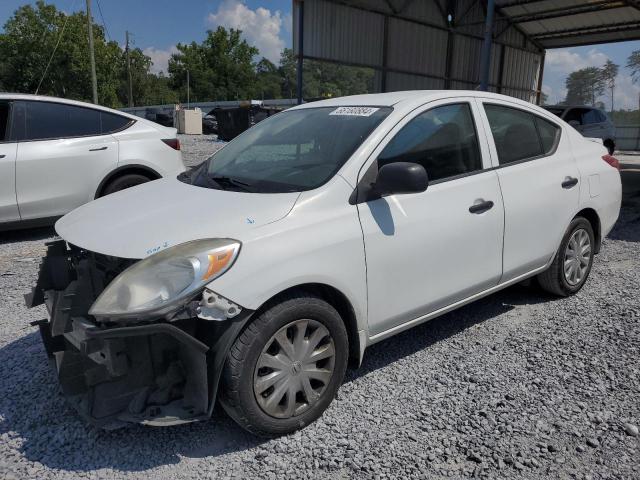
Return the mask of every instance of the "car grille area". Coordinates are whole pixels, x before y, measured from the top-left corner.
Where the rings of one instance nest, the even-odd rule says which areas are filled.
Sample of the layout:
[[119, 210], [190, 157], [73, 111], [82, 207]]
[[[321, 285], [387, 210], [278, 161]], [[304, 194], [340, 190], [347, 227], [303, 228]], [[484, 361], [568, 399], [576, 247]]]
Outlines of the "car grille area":
[[37, 323], [48, 355], [55, 368], [62, 390], [69, 401], [84, 418], [95, 425], [106, 428], [116, 428], [130, 422], [157, 425], [166, 425], [189, 422], [207, 416], [209, 402], [207, 370], [207, 354], [209, 347], [197, 338], [198, 318], [186, 318], [170, 322], [163, 319], [130, 325], [100, 324], [88, 314], [91, 305], [112, 280], [135, 261], [106, 256], [83, 250], [61, 240], [49, 243], [47, 254], [42, 261], [38, 281], [31, 294], [26, 296], [27, 305], [31, 307], [45, 302], [50, 318]]

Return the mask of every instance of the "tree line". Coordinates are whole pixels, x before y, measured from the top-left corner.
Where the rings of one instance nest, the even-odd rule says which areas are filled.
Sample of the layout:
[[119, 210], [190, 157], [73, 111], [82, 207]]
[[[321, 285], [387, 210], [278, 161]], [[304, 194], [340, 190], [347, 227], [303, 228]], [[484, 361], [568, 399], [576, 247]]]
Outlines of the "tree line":
[[[151, 73], [152, 60], [139, 48], [132, 48], [129, 53], [134, 105], [147, 105], [186, 102], [187, 97], [187, 72], [188, 70], [190, 101], [210, 101], [252, 99], [295, 98], [297, 89], [296, 78], [297, 59], [289, 48], [284, 50], [277, 65], [265, 58], [260, 58], [258, 48], [250, 45], [243, 39], [240, 30], [220, 28], [207, 32], [204, 41], [177, 45], [177, 52], [170, 57], [167, 72]], [[81, 11], [67, 14], [40, 0], [34, 6], [26, 5], [17, 9], [4, 25], [4, 33], [0, 33], [0, 91], [43, 94], [91, 102], [92, 95], [91, 88], [86, 14]], [[115, 108], [128, 105], [128, 81], [126, 53], [116, 41], [107, 37], [104, 27], [94, 22], [93, 29], [99, 104]], [[303, 95], [307, 98], [324, 98], [372, 91], [374, 86], [374, 70], [305, 60], [303, 71], [305, 81]]]
[[[610, 104], [607, 106], [611, 112], [615, 111], [614, 95], [616, 84], [616, 78], [619, 72], [619, 66], [610, 60], [608, 60], [602, 67], [587, 67], [570, 73], [565, 80], [565, 84], [567, 91], [566, 97], [562, 104], [577, 105], [591, 105], [596, 106], [597, 100], [606, 93], [610, 96]], [[626, 67], [630, 70], [632, 79], [634, 83], [640, 82], [640, 49], [632, 52], [627, 61]], [[640, 108], [640, 95], [639, 97], [639, 110]]]

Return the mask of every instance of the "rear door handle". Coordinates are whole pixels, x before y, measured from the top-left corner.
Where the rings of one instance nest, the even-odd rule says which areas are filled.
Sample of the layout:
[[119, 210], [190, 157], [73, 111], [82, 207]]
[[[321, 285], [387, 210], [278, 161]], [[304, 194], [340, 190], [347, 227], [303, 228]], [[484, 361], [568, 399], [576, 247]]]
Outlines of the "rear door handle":
[[104, 147], [94, 148], [93, 148], [88, 151], [102, 151], [107, 149], [108, 147], [106, 146], [102, 146]]
[[578, 184], [578, 179], [573, 177], [568, 177], [561, 183], [562, 188], [567, 189], [573, 188], [574, 186]]
[[483, 202], [475, 204], [469, 207], [469, 212], [475, 214], [480, 214], [485, 212], [491, 209], [494, 205], [495, 204], [491, 201], [483, 201]]

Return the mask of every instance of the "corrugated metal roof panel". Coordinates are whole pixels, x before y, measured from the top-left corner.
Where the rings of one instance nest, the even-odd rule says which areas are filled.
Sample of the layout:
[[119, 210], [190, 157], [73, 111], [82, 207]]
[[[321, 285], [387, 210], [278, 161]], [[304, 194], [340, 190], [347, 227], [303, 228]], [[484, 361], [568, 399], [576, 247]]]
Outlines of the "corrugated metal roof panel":
[[392, 18], [389, 22], [387, 63], [389, 67], [410, 72], [423, 73], [438, 76], [444, 76], [446, 57], [442, 52], [446, 52], [448, 36], [447, 32], [414, 23]]
[[542, 34], [551, 32], [596, 27], [602, 28], [614, 24], [619, 23], [623, 17], [625, 22], [640, 21], [640, 11], [630, 7], [613, 10], [606, 10], [598, 12], [582, 13], [565, 17], [544, 19], [544, 20], [519, 23], [522, 29], [529, 35], [533, 35]]
[[311, 57], [376, 66], [382, 66], [382, 52], [384, 19], [383, 15], [364, 11], [322, 0], [305, 1], [304, 10], [305, 27], [304, 32], [304, 54]]
[[444, 89], [444, 80], [407, 74], [389, 72], [387, 78], [387, 91], [417, 90], [428, 89]]

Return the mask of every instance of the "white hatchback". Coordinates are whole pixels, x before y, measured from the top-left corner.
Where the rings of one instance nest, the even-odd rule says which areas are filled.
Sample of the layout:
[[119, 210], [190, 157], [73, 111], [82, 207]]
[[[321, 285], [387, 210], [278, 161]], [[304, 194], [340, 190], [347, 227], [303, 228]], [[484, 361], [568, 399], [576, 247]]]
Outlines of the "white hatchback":
[[601, 144], [591, 142], [550, 112], [514, 98], [483, 92], [423, 91], [346, 97], [302, 105], [262, 121], [223, 148], [196, 170], [99, 199], [68, 214], [55, 225], [62, 240], [50, 244], [36, 287], [27, 298], [28, 305], [47, 304], [52, 318], [38, 323], [48, 354], [54, 357], [63, 391], [84, 417], [97, 425], [113, 427], [126, 422], [167, 425], [209, 418], [217, 400], [241, 426], [259, 435], [278, 435], [301, 428], [318, 418], [336, 394], [349, 360], [357, 367], [369, 345], [524, 279], [536, 276], [543, 289], [563, 297], [577, 292], [584, 285], [602, 241], [619, 216], [622, 187], [616, 161]]
[[184, 170], [176, 130], [121, 112], [91, 104], [50, 97], [13, 94], [0, 94], [0, 230], [50, 224], [75, 208], [96, 198], [136, 185], [163, 177], [174, 177]]

